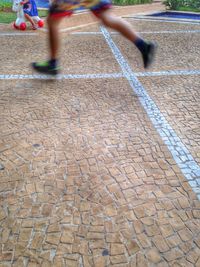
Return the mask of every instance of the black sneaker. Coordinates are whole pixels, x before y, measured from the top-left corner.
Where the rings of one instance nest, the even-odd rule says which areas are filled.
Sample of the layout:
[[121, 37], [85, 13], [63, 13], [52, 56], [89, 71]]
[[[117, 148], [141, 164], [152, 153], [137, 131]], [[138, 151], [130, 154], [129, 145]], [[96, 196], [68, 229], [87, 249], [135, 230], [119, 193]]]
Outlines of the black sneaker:
[[41, 73], [51, 75], [57, 75], [59, 72], [59, 67], [55, 66], [57, 67], [52, 67], [49, 62], [50, 61], [45, 61], [43, 62], [33, 62], [32, 64], [32, 68], [38, 72]]
[[154, 61], [156, 49], [156, 44], [151, 42], [147, 42], [146, 45], [146, 47], [143, 53], [142, 54], [144, 64], [144, 68], [148, 68], [152, 63]]

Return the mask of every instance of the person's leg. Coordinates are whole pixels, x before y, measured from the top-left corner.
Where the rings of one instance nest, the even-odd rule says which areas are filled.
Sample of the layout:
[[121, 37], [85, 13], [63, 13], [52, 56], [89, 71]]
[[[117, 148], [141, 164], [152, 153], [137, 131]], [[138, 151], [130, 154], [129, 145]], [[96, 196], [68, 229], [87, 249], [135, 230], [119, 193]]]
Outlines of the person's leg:
[[56, 0], [53, 2], [55, 3], [50, 6], [49, 13], [47, 20], [48, 30], [48, 39], [50, 54], [50, 58], [48, 61], [42, 62], [36, 62], [32, 63], [32, 67], [37, 71], [41, 73], [50, 74], [57, 74], [59, 70], [57, 62], [59, 49], [59, 25], [63, 17], [71, 16], [73, 14], [73, 10], [68, 10], [68, 4], [64, 5], [65, 1], [66, 0], [60, 1], [61, 0], [57, 1]]
[[133, 42], [137, 40], [139, 37], [128, 22], [121, 18], [116, 16], [112, 13], [111, 9], [108, 9], [98, 14], [98, 18], [101, 20], [104, 25], [117, 31], [121, 33], [124, 37]]
[[42, 73], [51, 74], [57, 74], [59, 69], [58, 70], [57, 63], [59, 47], [59, 25], [61, 21], [62, 17], [55, 17], [50, 14], [47, 19], [48, 30], [48, 41], [50, 53], [49, 54], [50, 59], [48, 61], [42, 62], [36, 62], [32, 63], [32, 67], [37, 71]]
[[104, 25], [117, 31], [123, 35], [126, 38], [135, 44], [142, 54], [144, 65], [146, 69], [151, 63], [153, 59], [155, 51], [155, 44], [151, 43], [152, 42], [147, 42], [140, 37], [133, 29], [131, 25], [128, 22], [121, 18], [116, 16], [112, 13], [111, 9], [106, 9], [108, 10], [102, 10], [104, 11], [98, 13], [98, 17]]
[[49, 33], [48, 35], [49, 41], [50, 55], [50, 59], [53, 60], [57, 60], [58, 56], [59, 44], [59, 25], [61, 21], [62, 17], [54, 18], [53, 16], [49, 15], [47, 19]]
[[33, 28], [33, 29], [37, 29], [37, 28], [31, 16], [26, 13], [24, 13], [25, 18], [30, 22]]

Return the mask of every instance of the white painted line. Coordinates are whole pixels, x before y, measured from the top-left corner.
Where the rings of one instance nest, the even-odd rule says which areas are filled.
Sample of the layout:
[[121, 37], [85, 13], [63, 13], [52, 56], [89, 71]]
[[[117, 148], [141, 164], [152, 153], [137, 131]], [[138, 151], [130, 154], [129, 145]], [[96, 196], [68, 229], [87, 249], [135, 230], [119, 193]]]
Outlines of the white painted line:
[[120, 78], [125, 76], [121, 73], [106, 73], [104, 74], [79, 74], [81, 75], [67, 74], [68, 75], [60, 74], [55, 76], [51, 75], [44, 75], [40, 74], [30, 75], [12, 75], [4, 74], [0, 75], [0, 80], [7, 80], [26, 79], [42, 79], [46, 80], [51, 79], [57, 80], [66, 79], [89, 79], [114, 78]]
[[93, 22], [85, 24], [84, 24], [77, 26], [66, 28], [59, 31], [62, 32], [62, 33], [75, 30], [85, 27], [97, 24], [99, 22]]
[[184, 24], [196, 25], [200, 25], [200, 22], [195, 22], [176, 20], [170, 19], [168, 20], [164, 19], [166, 20], [162, 19], [150, 19], [146, 17], [139, 17], [125, 16], [122, 18], [126, 18], [134, 20], [146, 21], [159, 22], [169, 23]]
[[[85, 27], [97, 24], [99, 22], [95, 21], [97, 22], [86, 23], [88, 24], [82, 24], [78, 26], [69, 27], [62, 29], [59, 30], [59, 32], [64, 33], [70, 31], [72, 31]], [[47, 32], [49, 30], [44, 28], [40, 30], [43, 31]]]
[[[200, 30], [175, 30], [171, 31], [146, 31], [136, 32], [139, 34], [174, 34], [185, 33], [183, 34], [188, 33], [200, 33]], [[100, 32], [74, 32], [70, 34], [74, 35], [102, 35], [102, 33]], [[117, 32], [110, 32], [111, 35], [121, 35]]]
[[174, 34], [185, 33], [183, 34], [187, 33], [185, 34], [190, 33], [200, 33], [200, 30], [175, 30], [173, 31], [152, 31], [140, 32], [138, 33], [145, 34]]
[[151, 72], [147, 72], [135, 73], [135, 76], [139, 77], [143, 77], [160, 76], [175, 76], [186, 75], [184, 76], [193, 75], [200, 75], [200, 70], [179, 70], [173, 71], [173, 70], [171, 71], [167, 71]]
[[[102, 33], [100, 32], [74, 32], [70, 34], [74, 35], [102, 35]], [[112, 32], [112, 34], [117, 34], [119, 33]]]
[[200, 200], [200, 188], [199, 184], [200, 174], [200, 167], [194, 159], [187, 148], [185, 146], [175, 132], [171, 127], [154, 102], [150, 97], [132, 70], [128, 63], [124, 58], [120, 51], [113, 41], [108, 31], [103, 27], [100, 28], [106, 40], [121, 68], [124, 75], [128, 81], [135, 94], [137, 95], [139, 100], [142, 105], [155, 128], [166, 145], [171, 153], [174, 159], [177, 164], [193, 190], [197, 195]]
[[9, 36], [35, 36], [39, 34], [36, 33], [32, 33], [18, 32], [0, 32], [0, 37]]
[[[177, 30], [173, 31], [148, 31], [136, 32], [139, 34], [177, 34], [182, 33], [186, 34], [195, 33], [200, 33], [200, 30]], [[16, 32], [18, 33], [10, 32], [1, 32], [0, 35], [0, 37], [13, 36], [35, 36], [40, 35], [37, 33], [26, 33]], [[76, 35], [102, 35], [102, 33], [100, 32], [73, 32], [69, 34]], [[75, 30], [84, 27], [88, 26], [88, 24], [83, 25], [79, 26], [63, 29], [59, 31], [61, 32], [65, 32]], [[117, 32], [110, 32], [110, 34], [115, 35], [119, 35], [119, 33]], [[45, 29], [43, 29], [43, 31], [48, 31]]]
[[[31, 75], [15, 74], [16, 75], [8, 74], [1, 74], [0, 76], [0, 80], [6, 80], [27, 79], [54, 79], [58, 80], [65, 79], [94, 79], [115, 78], [120, 78], [127, 77], [122, 73], [106, 73], [102, 74], [60, 74], [56, 76], [52, 76], [40, 74]], [[136, 77], [144, 77], [165, 76], [179, 76], [184, 75], [182, 76], [196, 75], [200, 75], [200, 70], [188, 70], [190, 71], [184, 70], [177, 70], [175, 71], [171, 70], [173, 71], [169, 71], [149, 72], [142, 72], [134, 73]]]

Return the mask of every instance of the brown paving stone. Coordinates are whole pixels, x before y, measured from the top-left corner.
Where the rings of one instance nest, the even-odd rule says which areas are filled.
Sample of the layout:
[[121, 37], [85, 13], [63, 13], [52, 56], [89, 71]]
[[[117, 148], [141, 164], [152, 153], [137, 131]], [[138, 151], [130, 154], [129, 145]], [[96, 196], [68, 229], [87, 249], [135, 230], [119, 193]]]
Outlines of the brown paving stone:
[[[198, 153], [199, 141], [198, 133], [195, 129], [198, 124], [198, 109], [195, 104], [191, 104], [196, 98], [193, 99], [193, 97], [188, 90], [188, 86], [192, 85], [193, 94], [198, 94], [198, 77], [191, 77], [190, 80], [180, 76], [177, 78], [173, 78], [163, 77], [155, 82], [159, 84], [156, 94], [150, 89], [152, 84], [151, 79], [148, 82], [146, 81], [143, 83], [145, 87], [151, 94], [156, 102], [159, 98], [160, 104], [160, 108], [161, 112], [165, 114], [165, 116], [182, 141], [185, 145], [189, 149], [191, 154], [195, 157], [198, 163], [199, 161]], [[165, 93], [163, 96], [163, 89], [162, 91], [163, 85], [165, 88]], [[179, 109], [179, 116], [174, 115]], [[178, 68], [184, 69], [184, 64]], [[170, 88], [176, 88], [174, 92]], [[184, 121], [182, 120], [183, 116], [186, 117]], [[176, 120], [173, 121], [174, 116], [176, 116]], [[184, 113], [187, 109], [188, 114]], [[184, 101], [184, 107], [181, 106]], [[180, 99], [176, 102], [177, 97]], [[190, 134], [189, 141], [187, 139]], [[164, 103], [168, 102], [167, 106]], [[193, 119], [196, 123], [192, 122]], [[181, 86], [177, 85], [181, 83]], [[187, 98], [187, 101], [183, 100]]]
[[124, 255], [117, 255], [115, 256], [111, 256], [110, 259], [111, 263], [114, 264], [126, 264], [127, 262], [127, 257]]
[[154, 247], [148, 250], [146, 256], [147, 254], [147, 259], [151, 262], [155, 264], [156, 264], [161, 261], [161, 257], [158, 250]]
[[153, 242], [157, 248], [160, 252], [165, 252], [169, 250], [169, 248], [166, 242], [162, 236], [161, 235], [157, 235], [153, 238]]
[[119, 255], [124, 253], [124, 249], [125, 249], [124, 245], [119, 243], [112, 243], [111, 246], [111, 255]]
[[[6, 168], [0, 174], [1, 182], [0, 197], [2, 204], [0, 211], [2, 257], [0, 262], [5, 262], [5, 266], [9, 266], [13, 257], [15, 266], [21, 266], [23, 260], [28, 259], [27, 266], [80, 266], [110, 266], [122, 267], [155, 265], [160, 267], [171, 266], [190, 266], [199, 263], [199, 203], [175, 163], [166, 147], [160, 139], [130, 88], [125, 79], [109, 80], [97, 80], [38, 81], [34, 80], [1, 81], [0, 120], [1, 128], [0, 161]], [[180, 135], [197, 160], [200, 156], [198, 150], [199, 141], [196, 129], [198, 111], [191, 96], [187, 91], [187, 86], [192, 86], [196, 91], [198, 79], [170, 78], [145, 78], [140, 80]], [[62, 57], [63, 73], [111, 73], [121, 71], [102, 37], [98, 36], [74, 36], [63, 38]], [[41, 32], [39, 37], [28, 38], [37, 49], [30, 55], [29, 43], [21, 39], [11, 37], [0, 40], [2, 47], [11, 42], [18, 47], [3, 55], [2, 59], [8, 62], [6, 69], [1, 69], [0, 73], [31, 73], [26, 64], [27, 53], [31, 61], [43, 56], [46, 50], [45, 35]], [[181, 35], [177, 36], [179, 43], [174, 52], [174, 36], [170, 35], [165, 40], [162, 35], [155, 38], [167, 52], [169, 56], [163, 65], [161, 49], [152, 70], [178, 68], [184, 66], [198, 68], [198, 57], [194, 58], [192, 49], [187, 57], [174, 60], [174, 55], [179, 55], [181, 44], [188, 37]], [[151, 23], [142, 21], [132, 22], [140, 30], [199, 29], [195, 26]], [[134, 64], [134, 70], [141, 70], [141, 62], [136, 51], [118, 36], [112, 37], [122, 49], [130, 64]], [[134, 7], [134, 12], [154, 9], [149, 4], [148, 7]], [[180, 96], [188, 101], [183, 108]], [[85, 29], [97, 31], [99, 27], [93, 26]], [[124, 15], [131, 11], [124, 8]], [[77, 21], [73, 20], [71, 25], [77, 25]], [[198, 38], [195, 34], [194, 41], [198, 43]], [[108, 255], [101, 256], [106, 249]], [[180, 82], [184, 88], [184, 93], [180, 87]], [[63, 27], [70, 24], [64, 22]]]
[[49, 233], [47, 234], [46, 243], [48, 243], [54, 245], [58, 245], [60, 241], [60, 238], [61, 234], [59, 233]]
[[200, 266], [200, 258], [199, 258], [196, 263], [196, 266]]
[[173, 249], [169, 251], [164, 253], [164, 258], [169, 262], [183, 257], [184, 255], [182, 251], [180, 249], [176, 248], [174, 249]]
[[131, 256], [140, 250], [140, 248], [137, 243], [137, 242], [133, 240], [129, 240], [126, 245], [127, 251], [128, 249], [129, 256]]

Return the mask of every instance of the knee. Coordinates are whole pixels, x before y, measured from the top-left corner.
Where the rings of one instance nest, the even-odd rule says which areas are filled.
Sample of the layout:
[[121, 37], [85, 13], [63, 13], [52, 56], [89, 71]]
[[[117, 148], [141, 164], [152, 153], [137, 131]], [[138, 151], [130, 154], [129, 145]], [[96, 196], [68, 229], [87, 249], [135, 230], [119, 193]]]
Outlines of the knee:
[[106, 15], [108, 16], [102, 16], [101, 20], [104, 25], [110, 28], [115, 28], [116, 23], [116, 19], [115, 16], [111, 15]]

